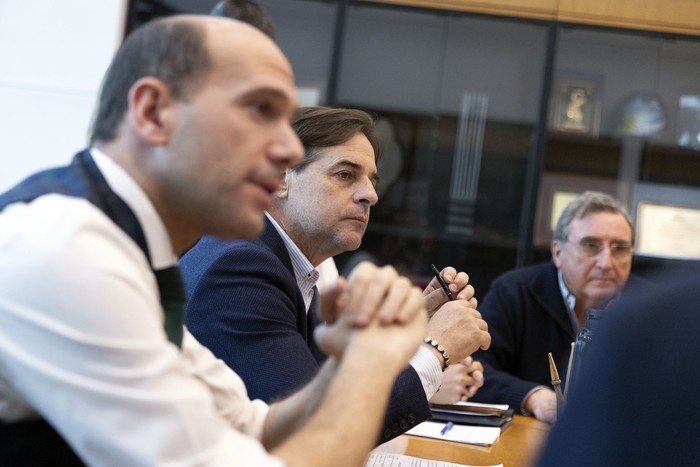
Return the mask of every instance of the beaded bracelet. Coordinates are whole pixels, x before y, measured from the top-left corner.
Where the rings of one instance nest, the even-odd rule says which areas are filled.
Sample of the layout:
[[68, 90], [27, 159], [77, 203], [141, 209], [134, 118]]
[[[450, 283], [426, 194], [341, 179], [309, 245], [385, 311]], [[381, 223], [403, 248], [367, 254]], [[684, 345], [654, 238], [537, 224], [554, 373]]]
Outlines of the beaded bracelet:
[[449, 365], [449, 357], [446, 351], [443, 346], [439, 344], [436, 340], [434, 340], [429, 337], [425, 337], [424, 342], [435, 348], [442, 356], [444, 360], [444, 364], [442, 370], [443, 372]]

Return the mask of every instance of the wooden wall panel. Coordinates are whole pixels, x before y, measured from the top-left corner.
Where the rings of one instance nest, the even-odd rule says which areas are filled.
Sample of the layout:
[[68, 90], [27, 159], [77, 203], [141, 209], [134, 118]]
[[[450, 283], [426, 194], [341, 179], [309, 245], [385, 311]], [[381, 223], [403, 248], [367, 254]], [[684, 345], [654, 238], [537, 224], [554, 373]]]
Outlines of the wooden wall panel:
[[471, 0], [369, 0], [373, 3], [382, 3], [413, 6], [469, 12], [533, 18], [550, 20], [555, 18], [557, 0], [479, 0], [475, 1]]
[[700, 0], [366, 0], [376, 3], [382, 3], [461, 11], [553, 20], [577, 23], [668, 32], [695, 35], [700, 35]]
[[612, 26], [700, 35], [700, 0], [559, 0], [558, 19], [565, 21], [598, 24]]

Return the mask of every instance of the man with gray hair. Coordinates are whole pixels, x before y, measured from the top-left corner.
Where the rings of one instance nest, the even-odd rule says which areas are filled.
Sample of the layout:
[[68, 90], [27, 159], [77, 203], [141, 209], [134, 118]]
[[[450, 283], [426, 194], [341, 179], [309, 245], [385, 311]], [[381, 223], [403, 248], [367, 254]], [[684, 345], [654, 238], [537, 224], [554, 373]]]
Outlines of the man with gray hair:
[[556, 396], [552, 389], [547, 355], [551, 351], [564, 385], [572, 341], [586, 322], [588, 310], [604, 308], [612, 300], [616, 298], [625, 286], [644, 281], [638, 277], [630, 276], [634, 239], [632, 222], [624, 207], [608, 194], [586, 191], [569, 203], [560, 216], [550, 246], [553, 261], [508, 271], [495, 280], [480, 307], [483, 318], [488, 322], [493, 344], [488, 352], [478, 351], [474, 357], [483, 362], [485, 383], [473, 399], [480, 402], [507, 403], [523, 413], [551, 423], [556, 420]]

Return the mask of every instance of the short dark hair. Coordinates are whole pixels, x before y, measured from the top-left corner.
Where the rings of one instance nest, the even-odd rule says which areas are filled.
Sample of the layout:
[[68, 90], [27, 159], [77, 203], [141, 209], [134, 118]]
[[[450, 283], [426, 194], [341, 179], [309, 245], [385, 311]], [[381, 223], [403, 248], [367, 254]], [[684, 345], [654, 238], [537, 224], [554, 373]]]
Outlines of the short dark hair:
[[378, 136], [375, 131], [375, 120], [366, 112], [356, 109], [334, 108], [319, 106], [300, 107], [297, 112], [292, 122], [292, 126], [296, 132], [304, 147], [305, 153], [304, 159], [290, 170], [299, 172], [317, 159], [319, 154], [322, 149], [339, 145], [344, 143], [360, 132], [366, 136], [374, 150], [375, 162], [379, 160], [381, 153], [381, 144]]
[[620, 214], [624, 217], [630, 228], [632, 244], [634, 245], [635, 234], [631, 219], [625, 207], [622, 205], [610, 195], [605, 193], [594, 191], [585, 191], [574, 200], [569, 203], [562, 212], [557, 222], [553, 238], [560, 241], [567, 241], [571, 222], [575, 219], [581, 219], [589, 214], [599, 212], [607, 212], [615, 214]]
[[205, 41], [204, 29], [199, 23], [170, 17], [149, 22], [133, 31], [126, 39], [116, 54], [107, 72], [103, 83], [90, 142], [111, 142], [117, 135], [117, 130], [127, 111], [129, 90], [135, 82], [144, 77], [151, 76], [160, 79], [168, 88], [175, 99], [186, 99], [209, 73], [212, 65]]
[[273, 21], [269, 14], [258, 4], [252, 0], [220, 0], [211, 11], [209, 15], [235, 19], [239, 20], [257, 28], [274, 40], [275, 36]]

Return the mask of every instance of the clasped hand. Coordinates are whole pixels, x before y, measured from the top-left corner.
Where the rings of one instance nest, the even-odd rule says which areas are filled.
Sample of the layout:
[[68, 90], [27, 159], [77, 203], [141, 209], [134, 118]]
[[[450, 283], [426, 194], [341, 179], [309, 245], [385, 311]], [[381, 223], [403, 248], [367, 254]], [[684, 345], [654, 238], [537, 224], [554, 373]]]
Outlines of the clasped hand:
[[472, 359], [472, 356], [467, 358], [448, 367], [443, 374], [441, 385], [439, 389], [430, 400], [431, 403], [442, 404], [452, 404], [459, 401], [465, 401], [474, 396], [479, 388], [484, 385], [483, 368], [481, 363]]
[[427, 315], [425, 301], [419, 289], [413, 286], [408, 278], [399, 276], [395, 269], [389, 266], [378, 267], [368, 262], [362, 262], [355, 268], [345, 284], [342, 280], [322, 305], [321, 316], [323, 320], [330, 324], [317, 326], [314, 337], [323, 352], [340, 359], [350, 345], [361, 345], [374, 350], [389, 363], [393, 362], [404, 366], [415, 352], [425, 334]]

